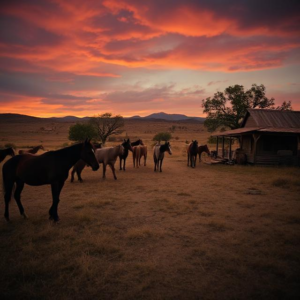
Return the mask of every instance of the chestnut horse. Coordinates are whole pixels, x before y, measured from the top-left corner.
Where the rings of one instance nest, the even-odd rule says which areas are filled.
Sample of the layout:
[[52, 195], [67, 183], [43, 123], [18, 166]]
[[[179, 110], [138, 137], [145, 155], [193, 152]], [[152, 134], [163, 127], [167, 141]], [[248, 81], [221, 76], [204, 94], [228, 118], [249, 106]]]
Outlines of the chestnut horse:
[[199, 161], [200, 163], [201, 161], [201, 154], [204, 152], [208, 154], [210, 156], [211, 154], [207, 146], [208, 145], [202, 145], [198, 147]]
[[15, 157], [15, 155], [14, 151], [12, 147], [4, 149], [2, 149], [0, 151], [0, 163], [4, 160], [7, 155], [9, 155], [13, 157], [14, 155]]
[[189, 164], [192, 168], [196, 167], [196, 161], [198, 153], [198, 141], [196, 140], [192, 140], [192, 141], [189, 145], [187, 151], [188, 156], [187, 161], [187, 166], [189, 166]]
[[70, 169], [79, 159], [83, 159], [86, 163], [90, 165], [94, 171], [98, 170], [99, 166], [92, 146], [89, 139], [84, 142], [69, 147], [54, 151], [50, 151], [38, 156], [30, 154], [26, 154], [14, 156], [3, 165], [2, 174], [3, 172], [3, 183], [5, 206], [5, 213], [4, 215], [7, 221], [9, 221], [9, 201], [10, 201], [14, 185], [16, 182], [16, 188], [14, 193], [14, 197], [18, 206], [21, 215], [25, 218], [27, 218], [21, 202], [21, 194], [25, 183], [29, 185], [36, 186], [50, 184], [51, 186], [53, 202], [49, 211], [50, 219], [55, 222], [59, 221], [57, 210], [60, 199], [59, 198], [60, 194], [68, 175]]
[[164, 142], [166, 143], [162, 145], [158, 143], [153, 148], [154, 167], [154, 169], [155, 173], [158, 168], [162, 173], [162, 164], [164, 157], [164, 152], [168, 151], [167, 152], [171, 155], [172, 155], [172, 152], [171, 147], [169, 142]]
[[27, 150], [19, 150], [19, 152], [20, 156], [22, 154], [30, 153], [31, 154], [36, 154], [40, 149], [44, 150], [44, 149], [43, 145], [38, 145], [38, 146], [31, 148], [33, 149]]

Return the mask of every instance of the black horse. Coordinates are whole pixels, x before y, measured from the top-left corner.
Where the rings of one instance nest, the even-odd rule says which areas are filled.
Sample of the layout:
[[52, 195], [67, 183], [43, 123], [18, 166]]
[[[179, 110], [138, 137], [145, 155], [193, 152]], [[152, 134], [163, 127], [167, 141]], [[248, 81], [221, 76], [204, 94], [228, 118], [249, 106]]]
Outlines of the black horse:
[[72, 146], [55, 151], [50, 151], [38, 156], [30, 154], [16, 155], [5, 163], [2, 170], [3, 174], [3, 182], [5, 206], [5, 213], [4, 215], [7, 221], [9, 221], [9, 201], [10, 201], [14, 184], [16, 183], [16, 188], [14, 193], [14, 197], [18, 206], [21, 215], [25, 218], [27, 218], [21, 202], [21, 194], [25, 183], [29, 185], [36, 186], [51, 184], [53, 203], [49, 211], [50, 219], [56, 222], [60, 220], [57, 211], [60, 193], [68, 176], [69, 170], [79, 159], [83, 159], [86, 163], [90, 165], [95, 172], [100, 167], [95, 157], [94, 150], [90, 140], [86, 140], [85, 142], [73, 145]]
[[0, 163], [4, 160], [7, 155], [9, 155], [13, 157], [14, 155], [15, 157], [15, 155], [14, 151], [12, 147], [4, 149], [2, 149], [0, 151]]
[[196, 167], [196, 163], [198, 152], [198, 141], [196, 140], [192, 140], [192, 141], [189, 145], [187, 151], [188, 156], [187, 161], [187, 166], [189, 166], [189, 164], [192, 168]]
[[[132, 147], [140, 145], [144, 145], [141, 139], [138, 139], [137, 141], [130, 143], [130, 142], [129, 138], [127, 141], [128, 144], [129, 142], [131, 146], [131, 148], [125, 147], [123, 144], [124, 148], [124, 153], [121, 155], [119, 155], [120, 163], [120, 170], [124, 170], [125, 171], [126, 160], [128, 156], [129, 151], [133, 151]], [[123, 168], [122, 165], [122, 159], [123, 161]], [[124, 142], [126, 141], [125, 139]]]
[[[75, 181], [74, 180], [74, 175], [76, 172], [79, 181], [82, 183], [83, 181], [81, 174], [83, 170], [87, 165], [85, 161], [81, 159], [73, 166], [73, 168], [71, 172], [71, 182]], [[92, 143], [94, 150], [101, 148], [102, 148], [102, 143]]]

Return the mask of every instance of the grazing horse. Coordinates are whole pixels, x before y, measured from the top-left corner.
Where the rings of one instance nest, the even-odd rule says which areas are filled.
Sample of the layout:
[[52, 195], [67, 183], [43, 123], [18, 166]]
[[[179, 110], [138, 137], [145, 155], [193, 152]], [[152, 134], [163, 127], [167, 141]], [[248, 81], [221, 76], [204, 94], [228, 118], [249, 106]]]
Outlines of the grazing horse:
[[189, 145], [187, 151], [188, 156], [187, 161], [187, 166], [189, 166], [189, 164], [192, 168], [196, 167], [196, 162], [198, 151], [198, 141], [196, 140], [192, 140], [192, 141]]
[[210, 156], [211, 154], [207, 146], [208, 145], [202, 145], [198, 147], [199, 161], [200, 163], [201, 161], [201, 154], [204, 152], [208, 154]]
[[59, 217], [57, 211], [60, 193], [68, 176], [69, 170], [79, 159], [83, 159], [95, 172], [99, 167], [90, 140], [86, 140], [85, 142], [77, 144], [55, 151], [50, 151], [38, 156], [30, 154], [16, 155], [5, 163], [2, 170], [3, 174], [3, 182], [5, 206], [5, 217], [9, 222], [9, 203], [14, 185], [16, 182], [16, 188], [14, 193], [14, 197], [17, 203], [21, 215], [25, 218], [27, 218], [21, 202], [21, 194], [25, 183], [29, 185], [36, 186], [51, 184], [53, 203], [49, 211], [50, 219], [55, 222], [59, 221]]
[[[140, 139], [137, 140], [137, 141], [130, 143], [131, 147], [131, 149], [126, 149], [128, 148], [124, 147], [124, 153], [121, 155], [119, 155], [120, 163], [120, 170], [126, 171], [125, 170], [126, 160], [128, 156], [128, 150], [132, 152], [133, 152], [133, 147], [136, 146], [140, 145], [144, 145], [142, 140]], [[123, 161], [123, 169], [122, 166], [122, 159]], [[128, 140], [129, 142], [129, 139]], [[124, 141], [125, 143], [125, 140]]]
[[[74, 180], [74, 176], [75, 172], [76, 172], [78, 179], [82, 184], [83, 181], [81, 175], [81, 174], [83, 170], [87, 165], [85, 161], [81, 159], [73, 166], [73, 168], [71, 172], [71, 182], [75, 181]], [[94, 150], [101, 148], [102, 148], [102, 143], [93, 143], [92, 145]]]
[[103, 179], [105, 179], [106, 167], [108, 165], [109, 165], [113, 173], [114, 179], [116, 180], [117, 178], [115, 173], [115, 169], [114, 165], [119, 155], [123, 154], [124, 150], [124, 147], [121, 145], [114, 147], [109, 147], [98, 149], [96, 150], [95, 155], [99, 164], [103, 163]]
[[169, 142], [164, 142], [166, 143], [162, 145], [158, 143], [153, 147], [153, 151], [154, 165], [154, 171], [156, 171], [159, 167], [160, 172], [162, 172], [162, 164], [164, 157], [164, 152], [167, 151], [171, 156], [172, 154], [172, 152], [171, 147]]
[[32, 154], [36, 154], [40, 149], [44, 150], [44, 149], [43, 145], [38, 145], [40, 146], [37, 146], [29, 150], [19, 150], [19, 154], [21, 155], [22, 154], [29, 154], [27, 153]]
[[14, 155], [15, 157], [15, 155], [14, 151], [12, 147], [11, 147], [9, 148], [8, 148], [0, 150], [0, 163], [4, 160], [7, 155], [9, 155], [13, 157]]

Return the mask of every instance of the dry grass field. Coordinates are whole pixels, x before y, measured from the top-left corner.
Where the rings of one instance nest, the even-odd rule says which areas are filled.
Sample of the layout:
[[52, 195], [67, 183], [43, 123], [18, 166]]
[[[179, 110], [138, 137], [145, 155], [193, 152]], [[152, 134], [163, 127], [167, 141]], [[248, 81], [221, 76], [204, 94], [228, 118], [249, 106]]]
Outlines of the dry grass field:
[[[236, 166], [198, 164], [195, 169], [186, 167], [185, 142], [195, 139], [204, 144], [209, 136], [201, 124], [193, 123], [126, 121], [125, 133], [132, 139], [142, 138], [149, 148], [147, 167], [133, 168], [131, 154], [128, 159], [126, 172], [117, 171], [118, 180], [114, 180], [108, 168], [106, 181], [102, 180], [102, 166], [96, 173], [87, 167], [82, 173], [83, 183], [67, 181], [62, 191], [59, 208], [60, 224], [54, 225], [48, 221], [48, 211], [51, 204], [50, 186], [33, 187], [25, 186], [22, 195], [22, 201], [29, 219], [24, 221], [19, 214], [16, 203], [12, 200], [10, 207], [11, 222], [7, 223], [4, 218], [4, 201], [0, 206], [0, 294], [2, 299], [300, 299], [300, 168]], [[19, 149], [43, 143], [46, 150], [60, 148], [68, 144], [67, 134], [70, 123], [41, 123], [23, 124], [0, 124], [0, 146], [13, 142]], [[173, 156], [166, 154], [162, 173], [153, 173], [152, 138], [157, 132], [168, 130], [174, 128], [172, 143]], [[111, 141], [107, 145], [118, 144], [118, 136], [116, 141]]]

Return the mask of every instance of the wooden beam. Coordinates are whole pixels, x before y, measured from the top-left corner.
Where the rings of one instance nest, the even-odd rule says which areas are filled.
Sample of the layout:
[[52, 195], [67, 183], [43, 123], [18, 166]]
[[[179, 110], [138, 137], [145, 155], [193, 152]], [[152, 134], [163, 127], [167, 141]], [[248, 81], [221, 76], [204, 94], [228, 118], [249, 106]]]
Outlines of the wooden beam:
[[218, 158], [218, 154], [219, 142], [219, 138], [217, 135], [216, 149], [216, 155]]
[[225, 138], [223, 135], [222, 140], [222, 158], [224, 158], [224, 148], [225, 142]]
[[231, 160], [232, 156], [231, 152], [232, 150], [231, 142], [232, 144], [232, 139], [230, 136], [229, 141], [229, 160]]

